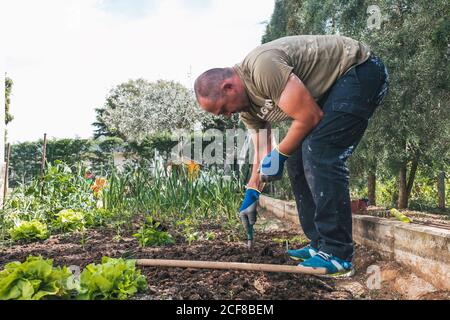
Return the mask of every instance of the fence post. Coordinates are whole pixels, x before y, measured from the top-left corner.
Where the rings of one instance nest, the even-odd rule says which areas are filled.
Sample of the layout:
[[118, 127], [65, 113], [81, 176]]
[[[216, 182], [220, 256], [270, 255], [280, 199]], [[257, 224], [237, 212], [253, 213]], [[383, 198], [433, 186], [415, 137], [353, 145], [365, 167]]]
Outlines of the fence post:
[[44, 177], [45, 171], [46, 153], [46, 148], [47, 140], [46, 133], [44, 133], [44, 137], [42, 154], [41, 163], [41, 180], [42, 184], [41, 189], [41, 197], [42, 197], [44, 190]]
[[5, 200], [6, 202], [6, 197], [8, 189], [8, 177], [10, 153], [10, 143], [7, 144], [6, 161], [4, 178], [3, 195], [2, 204], [2, 208], [4, 208]]

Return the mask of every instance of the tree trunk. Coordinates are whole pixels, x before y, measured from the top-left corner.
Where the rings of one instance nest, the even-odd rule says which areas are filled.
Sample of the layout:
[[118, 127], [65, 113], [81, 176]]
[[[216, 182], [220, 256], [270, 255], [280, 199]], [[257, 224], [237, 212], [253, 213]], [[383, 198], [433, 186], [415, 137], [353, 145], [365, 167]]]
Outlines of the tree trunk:
[[400, 168], [399, 173], [399, 188], [398, 207], [399, 209], [403, 209], [407, 208], [408, 201], [407, 192], [407, 184], [406, 180], [407, 176], [407, 172], [406, 163], [403, 163]]
[[441, 209], [445, 209], [445, 172], [443, 171], [441, 171], [438, 176], [438, 207]]
[[418, 156], [414, 158], [412, 163], [411, 168], [408, 179], [407, 188], [407, 198], [408, 200], [411, 194], [412, 188], [417, 170], [419, 161], [419, 157]]
[[368, 195], [369, 205], [376, 205], [376, 177], [375, 172], [369, 172], [368, 177]]

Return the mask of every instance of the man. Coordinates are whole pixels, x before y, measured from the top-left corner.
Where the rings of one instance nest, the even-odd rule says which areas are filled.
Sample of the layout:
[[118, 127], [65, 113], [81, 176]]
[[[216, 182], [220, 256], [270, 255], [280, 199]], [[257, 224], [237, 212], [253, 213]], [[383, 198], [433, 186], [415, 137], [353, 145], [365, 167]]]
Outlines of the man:
[[[208, 70], [197, 78], [194, 87], [199, 104], [203, 109], [216, 115], [229, 116], [237, 111], [247, 128], [256, 130], [252, 137], [255, 148], [255, 162], [240, 211], [255, 216], [255, 206], [264, 183], [281, 178], [285, 161], [295, 197], [302, 229], [311, 242], [304, 248], [288, 251], [289, 256], [301, 261], [300, 265], [309, 268], [325, 268], [329, 274], [351, 273], [353, 252], [351, 208], [348, 183], [349, 179], [346, 161], [358, 144], [376, 107], [381, 103], [388, 90], [388, 73], [381, 60], [360, 42], [343, 36], [302, 35], [281, 38], [257, 47], [247, 55], [243, 61], [232, 68], [219, 68]], [[289, 119], [293, 121], [283, 140], [271, 152], [270, 123]]]

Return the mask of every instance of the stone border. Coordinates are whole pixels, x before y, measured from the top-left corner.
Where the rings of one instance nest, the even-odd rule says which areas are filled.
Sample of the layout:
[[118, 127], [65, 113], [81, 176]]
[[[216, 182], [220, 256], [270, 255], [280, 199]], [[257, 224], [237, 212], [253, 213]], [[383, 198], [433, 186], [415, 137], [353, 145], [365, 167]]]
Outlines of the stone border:
[[[434, 285], [437, 289], [450, 291], [450, 230], [442, 229], [434, 227], [403, 223], [399, 221], [365, 215], [353, 215], [353, 237], [355, 242], [371, 248], [377, 251], [384, 257], [388, 259], [393, 260], [411, 269], [422, 278]], [[294, 201], [290, 202], [276, 199], [262, 195], [259, 200], [259, 205], [263, 208], [271, 212], [280, 219], [299, 225], [298, 215]]]

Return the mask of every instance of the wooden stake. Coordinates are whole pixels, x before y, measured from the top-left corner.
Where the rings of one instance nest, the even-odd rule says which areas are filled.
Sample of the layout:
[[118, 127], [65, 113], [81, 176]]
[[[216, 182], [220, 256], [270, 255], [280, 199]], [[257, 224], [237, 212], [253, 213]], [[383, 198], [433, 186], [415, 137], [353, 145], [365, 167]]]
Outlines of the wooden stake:
[[10, 151], [10, 143], [7, 144], [6, 161], [5, 169], [4, 182], [4, 191], [3, 195], [2, 208], [4, 208], [4, 206], [8, 189], [8, 181], [9, 177], [8, 173], [9, 169]]
[[277, 272], [280, 273], [296, 273], [316, 275], [322, 275], [326, 274], [326, 268], [319, 268], [313, 269], [300, 266], [277, 265], [271, 264], [259, 264], [245, 263], [227, 262], [205, 261], [174, 260], [154, 259], [137, 259], [135, 265], [149, 267], [172, 267], [187, 268], [210, 269], [236, 270], [243, 271]]
[[43, 148], [42, 152], [41, 165], [41, 177], [45, 176], [44, 175], [45, 170], [46, 152], [46, 143], [47, 145], [46, 133], [44, 133]]
[[44, 191], [44, 177], [45, 171], [46, 153], [46, 146], [47, 142], [46, 133], [44, 133], [44, 137], [42, 154], [41, 165], [41, 178], [42, 182], [41, 191], [41, 199]]

